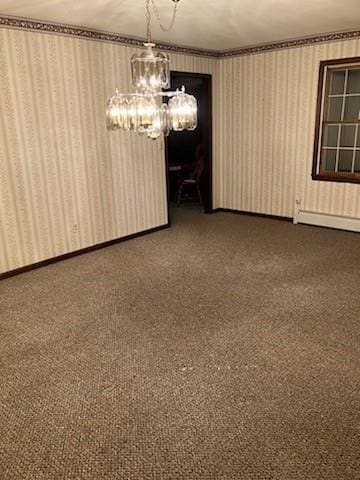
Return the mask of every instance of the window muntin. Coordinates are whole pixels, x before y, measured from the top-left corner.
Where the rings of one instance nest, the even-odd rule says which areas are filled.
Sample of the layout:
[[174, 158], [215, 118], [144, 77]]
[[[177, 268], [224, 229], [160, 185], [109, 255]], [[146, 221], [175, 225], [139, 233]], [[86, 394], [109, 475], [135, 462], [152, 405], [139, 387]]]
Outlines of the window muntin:
[[321, 90], [322, 96], [321, 109], [317, 117], [318, 139], [316, 147], [316, 156], [314, 160], [314, 178], [326, 180], [345, 180], [360, 182], [360, 59], [359, 62], [342, 65], [322, 65], [323, 71], [321, 77]]

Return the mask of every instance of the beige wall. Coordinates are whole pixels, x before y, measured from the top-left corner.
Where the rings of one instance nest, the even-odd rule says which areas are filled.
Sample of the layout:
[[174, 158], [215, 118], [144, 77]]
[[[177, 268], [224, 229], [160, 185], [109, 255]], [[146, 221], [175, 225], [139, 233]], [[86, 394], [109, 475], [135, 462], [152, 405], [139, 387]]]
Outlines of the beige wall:
[[326, 59], [356, 56], [360, 56], [360, 40], [349, 40], [231, 58], [221, 60], [221, 127], [219, 160], [217, 168], [216, 202], [220, 207], [293, 217], [296, 197], [301, 198], [301, 209], [317, 212], [360, 217], [360, 185], [312, 181], [311, 175], [319, 62]]
[[[62, 36], [1, 28], [0, 33], [0, 82], [1, 104], [0, 153], [0, 273], [102, 242], [165, 224], [167, 219], [163, 142], [148, 140], [132, 133], [120, 132], [109, 134], [105, 128], [104, 107], [106, 99], [117, 86], [123, 91], [131, 91], [129, 65], [134, 48], [120, 45]], [[216, 59], [173, 54], [171, 58], [171, 69], [214, 74], [214, 96], [219, 87], [217, 80], [218, 63]]]
[[[71, 37], [0, 28], [0, 81], [1, 103], [0, 154], [0, 273], [102, 242], [165, 224], [167, 220], [163, 141], [153, 142], [131, 133], [119, 132], [109, 134], [105, 128], [104, 102], [117, 86], [123, 91], [130, 91], [130, 58], [135, 49], [131, 47]], [[360, 217], [360, 185], [311, 181], [311, 170], [319, 60], [360, 55], [360, 40], [350, 40], [218, 60], [214, 58], [176, 54], [171, 54], [171, 66], [173, 70], [213, 74], [213, 104], [214, 138], [213, 206], [293, 217], [296, 197], [304, 210]]]

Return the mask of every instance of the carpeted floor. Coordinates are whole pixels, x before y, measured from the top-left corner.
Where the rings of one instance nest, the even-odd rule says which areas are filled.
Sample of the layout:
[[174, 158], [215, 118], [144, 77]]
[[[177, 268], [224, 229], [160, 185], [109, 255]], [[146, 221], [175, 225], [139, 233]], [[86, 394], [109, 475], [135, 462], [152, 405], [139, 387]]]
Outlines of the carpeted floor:
[[360, 478], [360, 235], [303, 226], [272, 220], [221, 213], [206, 216], [182, 207], [176, 211], [172, 228], [0, 282], [0, 374], [0, 480], [273, 480], [354, 480]]

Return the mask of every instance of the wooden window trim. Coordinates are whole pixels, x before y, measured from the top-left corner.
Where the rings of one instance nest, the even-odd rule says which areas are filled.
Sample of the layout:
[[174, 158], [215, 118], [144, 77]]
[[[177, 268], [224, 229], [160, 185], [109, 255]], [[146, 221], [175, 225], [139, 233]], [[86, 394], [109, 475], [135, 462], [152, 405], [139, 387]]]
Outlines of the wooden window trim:
[[[320, 171], [319, 151], [320, 143], [321, 145], [322, 120], [326, 111], [323, 115], [323, 103], [327, 93], [328, 84], [324, 86], [325, 74], [327, 67], [338, 66], [340, 70], [346, 65], [350, 66], [357, 63], [360, 68], [360, 57], [349, 57], [351, 58], [346, 58], [321, 61], [320, 63], [318, 83], [317, 98], [315, 131], [313, 157], [312, 174], [312, 179], [318, 181], [338, 182], [347, 183], [360, 183], [360, 173], [348, 173], [344, 172], [340, 173], [336, 172], [326, 172], [326, 174]], [[359, 122], [345, 122], [349, 124]]]

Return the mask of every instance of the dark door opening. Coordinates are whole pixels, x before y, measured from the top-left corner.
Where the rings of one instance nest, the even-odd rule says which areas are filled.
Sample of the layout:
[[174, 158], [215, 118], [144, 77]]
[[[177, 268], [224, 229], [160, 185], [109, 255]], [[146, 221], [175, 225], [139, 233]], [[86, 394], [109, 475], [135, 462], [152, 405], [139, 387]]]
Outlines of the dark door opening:
[[194, 73], [172, 72], [171, 73], [171, 90], [180, 89], [184, 84], [187, 93], [195, 96], [198, 104], [198, 127], [193, 131], [171, 132], [165, 140], [165, 157], [168, 182], [168, 206], [170, 211], [170, 204], [177, 205], [182, 183], [188, 178], [196, 178], [199, 188], [194, 188], [190, 185], [184, 185], [183, 193], [180, 197], [181, 205], [186, 205], [190, 201], [200, 203], [201, 196], [203, 212], [208, 213], [212, 212], [212, 94], [211, 75]]

